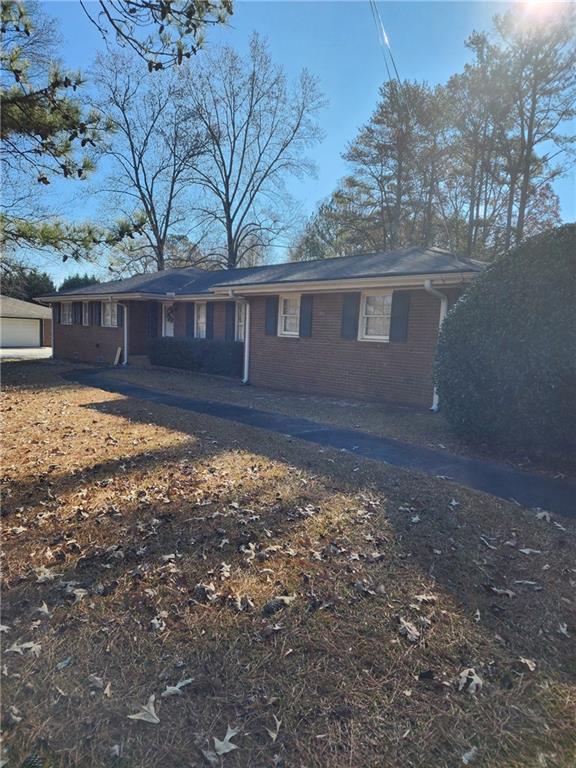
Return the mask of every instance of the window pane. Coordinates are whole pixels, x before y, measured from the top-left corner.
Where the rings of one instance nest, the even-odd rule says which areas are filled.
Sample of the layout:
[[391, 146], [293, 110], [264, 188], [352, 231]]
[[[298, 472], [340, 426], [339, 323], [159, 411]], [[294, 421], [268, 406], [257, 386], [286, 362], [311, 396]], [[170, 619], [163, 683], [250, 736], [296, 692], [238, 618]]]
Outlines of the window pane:
[[386, 318], [382, 317], [366, 317], [365, 334], [368, 336], [386, 336], [388, 333], [388, 324]]
[[375, 295], [366, 297], [365, 312], [366, 316], [379, 315], [383, 315], [387, 312], [391, 297], [388, 295]]
[[283, 315], [296, 315], [298, 311], [298, 299], [294, 298], [284, 298], [283, 301]]
[[283, 328], [286, 333], [294, 333], [294, 334], [298, 333], [298, 318], [295, 316], [285, 316], [284, 319], [284, 323]]

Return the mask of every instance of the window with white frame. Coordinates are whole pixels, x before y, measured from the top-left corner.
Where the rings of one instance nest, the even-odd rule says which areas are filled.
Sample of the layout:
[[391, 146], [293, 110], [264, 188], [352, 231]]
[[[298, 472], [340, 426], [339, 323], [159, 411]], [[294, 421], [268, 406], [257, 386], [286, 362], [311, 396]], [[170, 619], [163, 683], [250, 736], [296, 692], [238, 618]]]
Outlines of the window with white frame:
[[82, 325], [85, 326], [89, 326], [90, 322], [89, 317], [89, 302], [82, 302]]
[[246, 302], [236, 302], [236, 331], [235, 335], [236, 341], [245, 341], [246, 323]]
[[104, 301], [102, 304], [101, 323], [103, 327], [117, 327], [118, 323], [117, 312], [117, 303], [112, 301]]
[[392, 291], [374, 291], [362, 294], [360, 317], [359, 338], [363, 340], [382, 341], [388, 341], [389, 337], [392, 297]]
[[287, 295], [279, 297], [279, 312], [278, 335], [283, 336], [299, 336], [300, 296]]
[[200, 302], [195, 304], [195, 338], [202, 339], [206, 339], [206, 302]]
[[61, 306], [61, 310], [60, 319], [61, 324], [70, 325], [72, 324], [72, 302], [62, 302]]

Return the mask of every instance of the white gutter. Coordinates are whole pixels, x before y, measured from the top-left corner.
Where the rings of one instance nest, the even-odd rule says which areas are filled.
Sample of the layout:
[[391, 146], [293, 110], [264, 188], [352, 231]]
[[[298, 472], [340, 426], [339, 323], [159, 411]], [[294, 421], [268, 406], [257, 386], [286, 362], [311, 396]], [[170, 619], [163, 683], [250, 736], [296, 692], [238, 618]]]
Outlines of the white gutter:
[[249, 384], [249, 363], [250, 341], [250, 303], [245, 300], [245, 318], [244, 341], [244, 363], [242, 384]]
[[123, 360], [122, 365], [125, 366], [128, 364], [128, 342], [129, 334], [128, 329], [129, 313], [128, 304], [123, 302], [118, 302], [118, 305], [124, 307], [124, 324], [123, 322], [124, 329]]
[[[428, 278], [423, 285], [426, 291], [440, 300], [440, 307], [438, 329], [439, 333], [447, 312], [448, 306], [448, 296], [436, 288], [432, 286], [432, 281]], [[435, 386], [434, 389], [431, 410], [435, 412], [438, 411], [439, 405], [439, 401], [437, 389]]]

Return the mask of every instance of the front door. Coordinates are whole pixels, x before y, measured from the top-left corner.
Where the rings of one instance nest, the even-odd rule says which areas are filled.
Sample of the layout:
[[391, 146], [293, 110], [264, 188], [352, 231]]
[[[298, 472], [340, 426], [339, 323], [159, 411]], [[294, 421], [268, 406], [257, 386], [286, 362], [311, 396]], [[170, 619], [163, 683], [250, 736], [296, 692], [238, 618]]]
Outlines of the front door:
[[168, 337], [174, 337], [174, 309], [173, 305], [169, 305], [163, 304], [163, 336]]

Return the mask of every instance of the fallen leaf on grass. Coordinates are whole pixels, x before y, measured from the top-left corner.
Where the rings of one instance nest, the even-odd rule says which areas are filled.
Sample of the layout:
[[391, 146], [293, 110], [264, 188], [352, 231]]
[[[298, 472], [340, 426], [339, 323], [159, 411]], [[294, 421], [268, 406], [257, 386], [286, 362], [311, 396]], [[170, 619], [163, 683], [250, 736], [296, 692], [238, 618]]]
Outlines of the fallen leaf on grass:
[[505, 589], [496, 587], [492, 585], [486, 585], [487, 590], [494, 594], [500, 596], [505, 596], [509, 598], [515, 597], [515, 592], [509, 589]]
[[295, 596], [276, 596], [267, 602], [264, 606], [262, 612], [266, 615], [271, 615], [279, 611], [288, 606], [296, 599]]
[[10, 652], [22, 655], [26, 651], [31, 652], [34, 656], [39, 657], [41, 649], [41, 645], [32, 641], [23, 643], [18, 640], [5, 650], [5, 654]]
[[420, 594], [415, 596], [415, 600], [419, 603], [428, 604], [435, 604], [437, 601], [437, 596], [433, 594]]
[[478, 747], [474, 746], [462, 755], [462, 763], [465, 765], [469, 765], [474, 761], [478, 754]]
[[180, 681], [174, 686], [167, 685], [165, 690], [161, 694], [162, 697], [167, 697], [175, 695], [182, 695], [181, 689], [186, 686], [190, 684], [193, 680], [193, 678], [189, 678]]
[[231, 606], [238, 612], [249, 612], [255, 609], [254, 603], [252, 599], [247, 595], [231, 595], [228, 599]]
[[465, 690], [469, 693], [474, 694], [482, 689], [483, 682], [479, 675], [476, 673], [474, 668], [466, 668], [458, 675], [458, 690], [461, 691]]
[[43, 615], [49, 618], [51, 617], [51, 614], [46, 603], [47, 602], [42, 602], [41, 606], [35, 609], [35, 612], [41, 613]]
[[521, 552], [521, 553], [526, 555], [537, 554], [542, 554], [541, 550], [538, 550], [526, 547], [527, 548], [522, 548], [517, 551]]
[[514, 580], [514, 584], [526, 587], [535, 591], [540, 591], [544, 588], [540, 584], [534, 581], [526, 580]]
[[8, 625], [0, 624], [0, 633], [4, 633], [9, 632], [11, 628]]
[[53, 580], [61, 574], [56, 573], [53, 568], [48, 568], [42, 565], [38, 568], [34, 570], [36, 574], [38, 583], [42, 583]]
[[221, 756], [239, 747], [231, 742], [232, 738], [239, 733], [239, 729], [233, 729], [228, 725], [226, 733], [223, 740], [220, 740], [215, 737], [213, 739], [216, 753]]
[[282, 724], [282, 720], [278, 719], [274, 713], [273, 717], [275, 725], [273, 729], [266, 727], [266, 730], [270, 737], [273, 743], [275, 743], [279, 734], [279, 731]]
[[155, 700], [155, 696], [153, 693], [149, 698], [146, 705], [141, 706], [140, 711], [134, 714], [128, 715], [128, 719], [139, 720], [154, 724], [159, 724], [160, 720], [155, 710], [154, 704]]
[[409, 642], [416, 643], [420, 638], [420, 633], [414, 624], [408, 621], [401, 617], [399, 617], [399, 633], [407, 638]]
[[535, 671], [536, 667], [536, 663], [534, 660], [522, 657], [521, 658], [520, 656], [519, 661], [527, 667], [530, 672], [531, 672]]
[[567, 624], [563, 622], [559, 623], [558, 632], [561, 634], [566, 637], [570, 637], [568, 630]]
[[218, 593], [217, 593], [213, 583], [205, 584], [199, 583], [194, 586], [194, 596], [197, 601], [205, 603], [209, 603], [213, 602], [218, 599]]
[[90, 686], [95, 688], [102, 689], [104, 688], [104, 679], [93, 673], [88, 676], [88, 682]]

